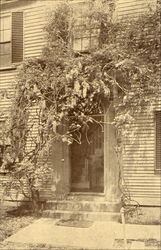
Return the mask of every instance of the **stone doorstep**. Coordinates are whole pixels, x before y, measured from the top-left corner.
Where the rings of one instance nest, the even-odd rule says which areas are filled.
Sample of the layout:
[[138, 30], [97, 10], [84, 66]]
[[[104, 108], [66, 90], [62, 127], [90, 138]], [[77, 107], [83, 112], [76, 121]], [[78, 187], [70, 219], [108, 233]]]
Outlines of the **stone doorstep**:
[[76, 211], [58, 210], [54, 210], [56, 211], [50, 210], [45, 210], [43, 213], [43, 217], [54, 218], [61, 219], [65, 219], [65, 220], [69, 219], [82, 220], [102, 221], [119, 221], [120, 215], [119, 213], [105, 212], [96, 212], [80, 211]]
[[88, 201], [104, 201], [105, 195], [104, 193], [88, 192], [90, 193], [86, 192], [70, 192], [66, 198], [68, 200], [73, 200]]
[[106, 212], [119, 212], [121, 207], [121, 204], [115, 202], [115, 203], [97, 201], [75, 201], [68, 200], [66, 201], [50, 201], [46, 203], [45, 208], [45, 209], [49, 210], [50, 209], [59, 210], [76, 211], [81, 211]]

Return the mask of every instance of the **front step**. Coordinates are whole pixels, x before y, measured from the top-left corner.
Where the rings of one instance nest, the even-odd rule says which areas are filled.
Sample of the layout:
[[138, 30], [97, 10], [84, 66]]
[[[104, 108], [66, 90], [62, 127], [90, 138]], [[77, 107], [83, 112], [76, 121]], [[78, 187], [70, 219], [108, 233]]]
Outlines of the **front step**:
[[60, 210], [71, 211], [75, 211], [80, 212], [78, 211], [95, 212], [119, 212], [121, 208], [121, 204], [120, 203], [112, 202], [114, 203], [109, 202], [97, 201], [80, 201], [64, 200], [62, 201], [48, 201], [45, 208], [48, 210], [52, 209], [53, 210]]
[[104, 197], [101, 197], [101, 199], [91, 200], [87, 200], [85, 196], [83, 200], [79, 199], [78, 196], [77, 196], [72, 199], [47, 201], [45, 205], [45, 209], [43, 213], [43, 217], [48, 217], [66, 219], [84, 220], [105, 221], [118, 221], [120, 217], [120, 210], [121, 206], [120, 202], [116, 201], [117, 202], [109, 202], [105, 201]]
[[67, 196], [67, 200], [82, 201], [104, 201], [105, 197], [104, 199], [104, 194], [102, 193], [93, 193], [89, 192], [91, 193], [85, 192], [72, 192]]
[[57, 210], [45, 210], [43, 213], [43, 215], [44, 217], [48, 217], [58, 219], [70, 220], [68, 219], [75, 220], [82, 220], [99, 221], [119, 221], [120, 215], [119, 213], [105, 212], [95, 212], [79, 211], [75, 211]]

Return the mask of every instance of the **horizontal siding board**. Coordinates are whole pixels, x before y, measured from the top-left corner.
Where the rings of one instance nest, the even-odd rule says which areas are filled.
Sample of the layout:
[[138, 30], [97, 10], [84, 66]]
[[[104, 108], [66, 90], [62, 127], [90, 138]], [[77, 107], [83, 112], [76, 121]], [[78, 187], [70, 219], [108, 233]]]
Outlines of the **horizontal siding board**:
[[[137, 175], [134, 179], [134, 177], [131, 177], [129, 181], [130, 181], [130, 184], [128, 185], [133, 185], [132, 186], [137, 184], [138, 187], [141, 187], [139, 186], [143, 187], [147, 185], [148, 182], [148, 188], [152, 186], [158, 185], [158, 183], [161, 184], [160, 179], [159, 181], [159, 177], [158, 179], [149, 177], [149, 179], [146, 177], [142, 177], [138, 178]], [[127, 177], [126, 182], [128, 184], [128, 179]]]
[[[141, 197], [137, 196], [137, 201], [138, 201], [140, 205], [144, 205], [146, 201], [146, 203], [147, 205], [152, 206], [161, 206], [161, 202], [160, 197], [150, 196], [148, 197], [144, 196], [146, 197]], [[135, 198], [135, 196], [132, 197]]]
[[43, 11], [45, 11], [44, 7], [41, 9], [38, 8], [40, 7], [34, 9], [30, 9], [32, 8], [24, 10], [25, 15], [26, 19], [27, 19], [27, 18], [31, 20], [32, 17], [32, 20], [43, 17], [45, 17], [45, 12]]
[[26, 40], [30, 40], [35, 39], [33, 40], [38, 39], [40, 39], [42, 36], [42, 30], [41, 29], [39, 30], [31, 30], [26, 33], [26, 31], [24, 31], [24, 36], [26, 42]]
[[42, 51], [43, 43], [38, 43], [40, 44], [35, 43], [38, 45], [27, 46], [29, 45], [26, 46], [25, 44], [26, 53], [29, 53], [31, 51], [32, 52], [39, 51], [41, 54]]
[[26, 54], [25, 56], [26, 60], [28, 58], [32, 58], [30, 57], [35, 58], [39, 58], [40, 54], [41, 53], [31, 53], [30, 55]]
[[42, 23], [44, 26], [44, 18], [46, 21], [46, 15], [44, 15], [43, 11], [41, 14], [37, 16], [38, 15], [34, 15], [31, 17], [32, 16], [28, 17], [27, 13], [25, 13], [26, 25], [27, 26], [33, 25], [38, 22]]
[[[25, 42], [25, 48], [27, 49], [31, 47], [35, 47], [35, 45], [33, 45], [33, 41], [29, 40]], [[35, 44], [36, 42], [37, 46], [41, 46], [42, 47], [45, 43], [45, 41], [42, 41], [38, 39], [35, 39], [34, 42]]]
[[25, 50], [26, 53], [25, 54], [29, 56], [30, 54], [30, 53], [32, 54], [30, 55], [39, 53], [40, 56], [42, 52], [42, 49], [37, 47], [33, 47], [31, 48], [26, 48], [26, 52]]
[[136, 150], [139, 155], [139, 152], [145, 152], [145, 150], [155, 151], [154, 150], [154, 143], [150, 144], [146, 145], [148, 144], [144, 145], [141, 145], [138, 143], [134, 145], [127, 145], [127, 149], [125, 149], [125, 153], [124, 154], [132, 153], [130, 154], [135, 153], [136, 153]]
[[41, 46], [45, 45], [45, 41], [41, 40], [40, 39], [35, 37], [35, 39], [33, 36], [32, 40], [33, 39], [32, 43], [30, 39], [28, 39], [26, 40], [25, 45], [26, 49], [28, 46], [29, 48], [31, 44], [32, 47], [33, 42]]
[[29, 30], [34, 29], [32, 30], [36, 29], [34, 30], [43, 29], [45, 24], [44, 23], [44, 19], [43, 21], [41, 16], [40, 19], [37, 19], [37, 23], [34, 22], [29, 24], [27, 22], [25, 25], [25, 32], [27, 32]]
[[[143, 174], [139, 173], [137, 174], [132, 174], [130, 180], [135, 181], [141, 181], [139, 180], [143, 181], [142, 180], [149, 182], [150, 181], [151, 182], [152, 181], [153, 182], [158, 181], [156, 182], [161, 182], [160, 177], [158, 176], [152, 178], [151, 176], [151, 172], [149, 176], [147, 175], [149, 174]], [[124, 173], [124, 177], [127, 177], [127, 181], [128, 179], [128, 174]]]
[[[154, 152], [150, 153], [148, 151], [147, 155], [146, 153], [142, 154], [140, 154], [139, 151], [137, 155], [135, 152], [135, 159], [141, 158], [140, 159], [146, 158], [150, 159], [154, 159]], [[123, 159], [125, 159], [123, 160], [129, 159], [129, 156], [128, 155], [124, 155]], [[133, 159], [134, 158], [132, 155], [130, 158]], [[130, 152], [133, 153], [133, 152], [134, 151]]]
[[147, 168], [146, 172], [144, 168], [138, 169], [134, 168], [130, 170], [126, 169], [124, 171], [125, 176], [123, 176], [128, 178], [130, 174], [131, 178], [133, 175], [141, 175], [142, 177], [142, 173], [143, 174], [147, 176], [148, 174], [151, 178], [155, 178], [155, 174], [153, 177], [152, 175], [154, 174], [154, 170], [152, 168], [148, 169]]

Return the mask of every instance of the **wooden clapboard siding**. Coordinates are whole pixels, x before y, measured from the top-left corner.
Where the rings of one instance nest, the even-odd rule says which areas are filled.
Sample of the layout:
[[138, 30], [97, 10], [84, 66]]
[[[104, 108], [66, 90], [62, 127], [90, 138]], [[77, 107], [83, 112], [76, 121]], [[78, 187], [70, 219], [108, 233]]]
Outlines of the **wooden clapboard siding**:
[[[136, 121], [131, 127], [129, 134], [129, 138], [132, 142], [126, 142], [125, 150], [123, 157], [123, 169], [124, 185], [130, 194], [131, 199], [138, 201], [142, 205], [160, 205], [161, 187], [161, 179], [160, 175], [155, 175], [155, 132], [154, 113], [152, 110], [151, 114], [147, 114], [144, 112], [136, 117]], [[121, 19], [134, 17], [135, 18], [139, 16], [144, 12], [148, 11], [150, 5], [155, 10], [157, 1], [155, 0], [116, 0], [116, 8], [117, 18]], [[156, 110], [161, 110], [161, 93], [156, 102], [154, 102], [153, 109]], [[132, 132], [134, 129], [134, 135]]]
[[[33, 107], [29, 109], [29, 116], [28, 123], [28, 127], [30, 130], [29, 136], [28, 136], [26, 144], [26, 151], [30, 152], [32, 150], [35, 148], [35, 142], [37, 141], [38, 133], [38, 126], [39, 120], [38, 116], [39, 108], [38, 106], [33, 106]], [[41, 200], [46, 199], [53, 199], [53, 193], [52, 188], [54, 181], [54, 173], [58, 172], [56, 170], [56, 169], [53, 164], [53, 159], [50, 155], [47, 162], [47, 163], [51, 170], [51, 172], [46, 174], [46, 181], [42, 183], [41, 188], [40, 196]], [[44, 158], [39, 160], [39, 164], [45, 164], [43, 163], [47, 160]]]
[[116, 15], [119, 19], [129, 17], [134, 17], [134, 18], [139, 16], [143, 13], [144, 13], [149, 10], [149, 6], [150, 7], [154, 9], [156, 8], [156, 6], [157, 0], [116, 0]]
[[[9, 70], [7, 71], [0, 71], [0, 113], [2, 112], [4, 116], [4, 118], [2, 116], [2, 120], [6, 118], [7, 116], [8, 118], [10, 108], [12, 104], [12, 100], [14, 96], [15, 92], [15, 79], [17, 71], [13, 70]], [[3, 173], [0, 173], [0, 185], [1, 183], [0, 190], [0, 200], [1, 198], [10, 199], [14, 199], [16, 196], [13, 190], [12, 191], [8, 197], [3, 197], [3, 193], [4, 189], [2, 187], [3, 183], [5, 183], [8, 181], [9, 181], [8, 175]], [[3, 96], [4, 91], [6, 91], [7, 95], [7, 96], [5, 95]], [[10, 197], [11, 195], [12, 197], [12, 198]]]
[[38, 6], [40, 5], [36, 6], [31, 9], [24, 10], [24, 58], [34, 57], [38, 57], [41, 54], [43, 46], [44, 46], [45, 42], [44, 36], [44, 32], [43, 28], [45, 23], [45, 17], [46, 13], [45, 10], [45, 6]]
[[[158, 89], [158, 97], [154, 100], [152, 112], [149, 115], [144, 112], [137, 116], [135, 123], [131, 126], [131, 131], [128, 132], [132, 135], [128, 137], [132, 140], [127, 143], [126, 144], [124, 153], [123, 158], [123, 169], [124, 185], [126, 189], [130, 195], [132, 200], [139, 202], [142, 205], [160, 205], [161, 189], [161, 178], [160, 174], [155, 172], [155, 132], [155, 110], [161, 110], [161, 89]], [[133, 135], [131, 132], [134, 128], [135, 132]]]
[[53, 9], [59, 4], [59, 1], [51, 1], [45, 0], [47, 1], [38, 1], [29, 6], [25, 7], [24, 8], [24, 54], [24, 58], [37, 57], [42, 53], [42, 49], [45, 44], [45, 34], [44, 27], [47, 21], [48, 17], [48, 13]]
[[[159, 199], [161, 194], [161, 190], [160, 186], [161, 184], [161, 180], [160, 175], [155, 175], [155, 136], [154, 115], [153, 111], [150, 116], [145, 114], [140, 114], [140, 117], [136, 118], [135, 125], [136, 131], [130, 136], [131, 140], [127, 142], [126, 141], [125, 152], [123, 156], [123, 166], [124, 184], [131, 196], [131, 198], [137, 201], [137, 198], [142, 198], [141, 203], [144, 205], [153, 205], [153, 200], [150, 201], [149, 197], [154, 196], [157, 198], [159, 206]], [[147, 128], [147, 124], [149, 125], [148, 130]], [[142, 126], [138, 126], [139, 123]], [[140, 123], [141, 119], [143, 121]], [[131, 126], [131, 131], [133, 129]]]

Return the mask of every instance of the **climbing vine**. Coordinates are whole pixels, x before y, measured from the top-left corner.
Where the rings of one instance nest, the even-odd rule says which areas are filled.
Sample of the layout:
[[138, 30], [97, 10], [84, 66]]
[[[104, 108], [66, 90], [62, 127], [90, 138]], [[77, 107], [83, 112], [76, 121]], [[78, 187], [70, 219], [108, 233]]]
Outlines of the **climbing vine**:
[[[75, 30], [71, 7], [66, 4], [61, 4], [52, 14], [50, 20], [45, 28], [46, 32], [47, 43], [43, 50], [42, 55], [38, 58], [33, 58], [25, 60], [19, 68], [19, 72], [17, 83], [16, 96], [10, 118], [10, 126], [8, 130], [11, 140], [12, 157], [8, 159], [4, 157], [4, 162], [3, 167], [7, 168], [13, 177], [19, 180], [18, 187], [24, 188], [22, 180], [27, 178], [33, 200], [38, 199], [42, 181], [45, 180], [46, 173], [50, 170], [47, 164], [50, 153], [50, 149], [54, 140], [61, 140], [69, 144], [76, 140], [81, 144], [81, 136], [74, 137], [75, 134], [80, 134], [80, 128], [88, 129], [89, 123], [98, 122], [93, 118], [93, 114], [100, 114], [106, 112], [109, 106], [113, 105], [115, 109], [115, 118], [112, 124], [116, 127], [119, 136], [127, 136], [130, 125], [134, 120], [136, 114], [151, 104], [157, 97], [159, 85], [159, 24], [158, 20], [159, 16], [159, 8], [155, 11], [151, 11], [134, 20], [124, 20], [117, 22], [112, 22], [113, 5], [107, 10], [94, 8], [86, 13], [86, 20], [91, 20], [84, 28], [84, 33], [87, 28], [93, 33], [95, 29], [99, 30], [98, 37], [98, 43], [90, 47], [86, 53], [73, 51], [72, 46]], [[37, 133], [32, 142], [31, 150], [27, 150], [27, 138], [32, 136], [32, 131], [35, 124], [31, 122], [31, 109], [36, 110]]]

